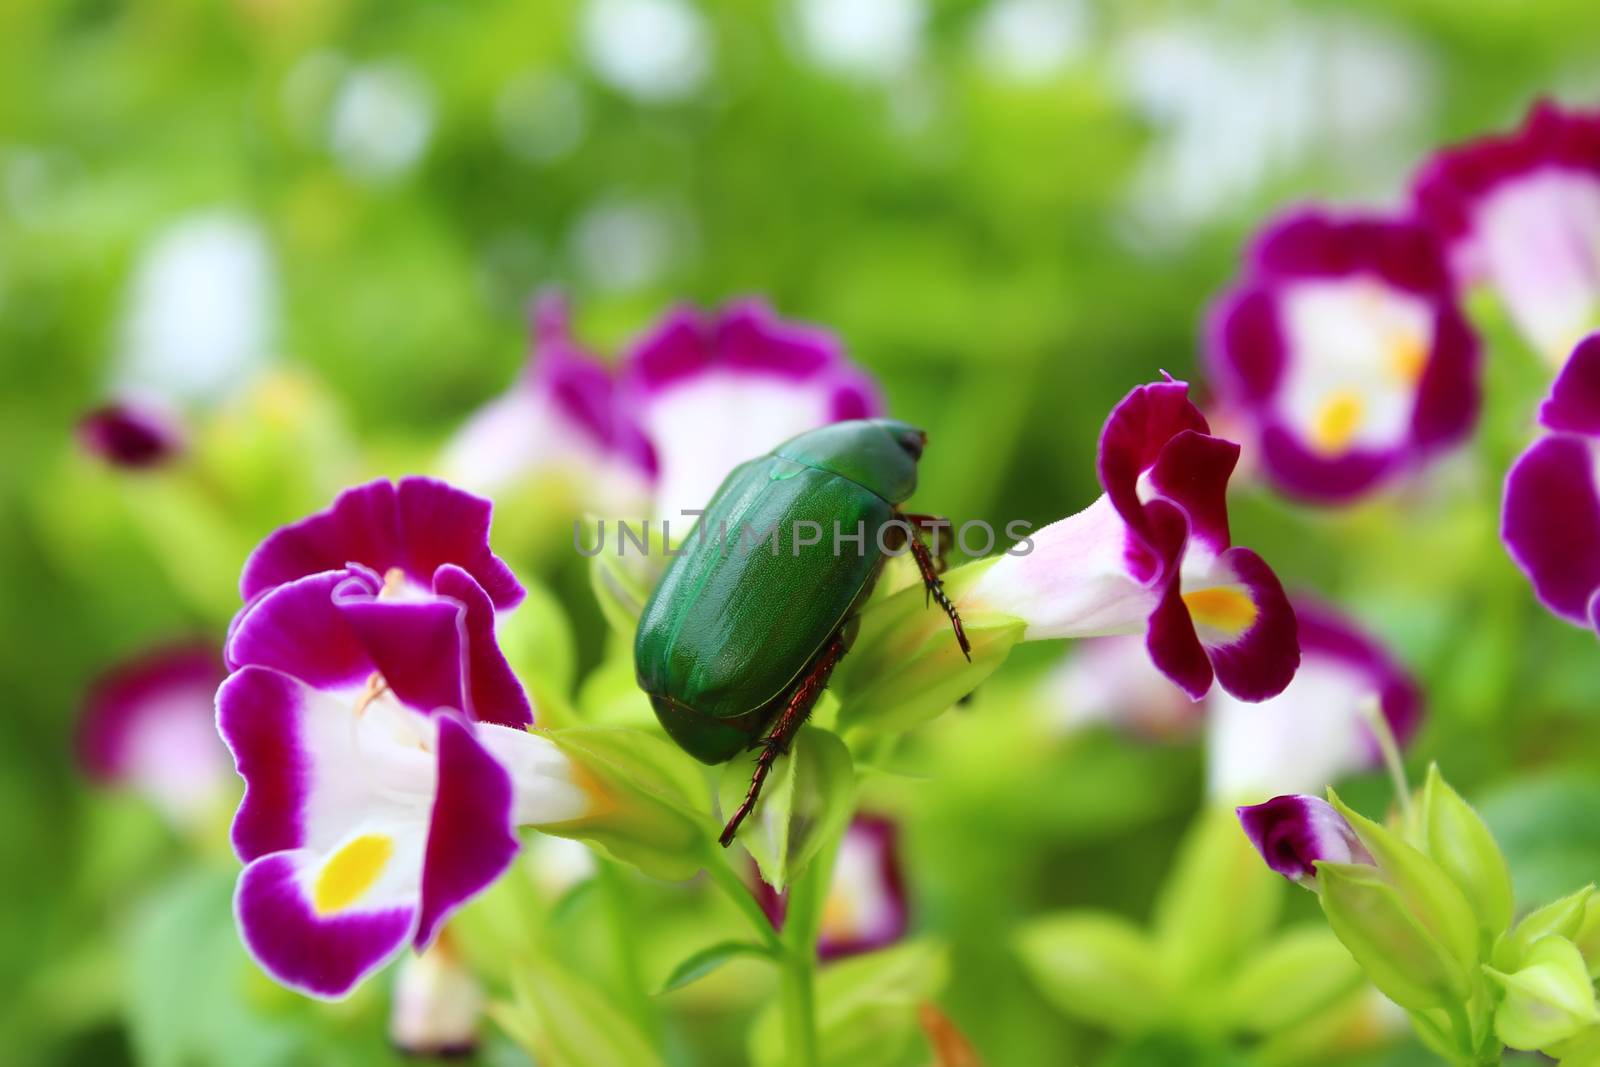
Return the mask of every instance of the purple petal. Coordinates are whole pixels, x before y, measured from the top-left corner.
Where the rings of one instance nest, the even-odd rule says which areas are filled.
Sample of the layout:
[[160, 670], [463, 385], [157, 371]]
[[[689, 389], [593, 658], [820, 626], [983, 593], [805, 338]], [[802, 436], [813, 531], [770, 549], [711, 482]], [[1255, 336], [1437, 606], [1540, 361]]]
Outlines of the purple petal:
[[334, 916], [319, 916], [304, 896], [301, 865], [312, 858], [305, 852], [278, 852], [252, 861], [240, 875], [235, 897], [235, 916], [244, 944], [257, 963], [278, 982], [312, 996], [331, 999], [345, 996], [360, 982], [395, 956], [408, 941], [416, 918], [416, 906], [393, 906], [377, 910], [345, 912]]
[[519, 847], [513, 817], [514, 794], [510, 774], [474, 739], [470, 726], [450, 714], [438, 718], [438, 786], [432, 810], [422, 874], [420, 918], [413, 943], [420, 949], [428, 945], [450, 914], [497, 879], [516, 857]]
[[1313, 796], [1291, 795], [1276, 797], [1261, 804], [1236, 808], [1243, 829], [1271, 870], [1304, 885], [1314, 885], [1317, 861], [1372, 864], [1372, 858], [1343, 817], [1326, 801]]
[[[80, 764], [90, 777], [107, 783], [123, 781], [134, 768], [134, 757], [141, 733], [151, 726], [160, 731], [163, 722], [174, 717], [195, 719], [210, 735], [214, 694], [225, 675], [218, 650], [208, 644], [183, 644], [155, 648], [105, 672], [91, 686], [78, 727], [77, 750]], [[173, 753], [175, 760], [195, 753]]]
[[1187, 383], [1170, 380], [1134, 388], [1111, 412], [1101, 432], [1097, 466], [1102, 486], [1125, 522], [1142, 535], [1146, 524], [1137, 489], [1138, 477], [1154, 465], [1169, 441], [1185, 430], [1207, 435], [1209, 429], [1203, 416], [1187, 397]]
[[1240, 450], [1238, 444], [1189, 430], [1177, 434], [1163, 447], [1150, 471], [1150, 485], [1161, 496], [1179, 505], [1186, 513], [1190, 535], [1205, 543], [1214, 554], [1224, 550], [1231, 544], [1226, 495], [1228, 483], [1238, 459]]
[[348, 591], [352, 584], [365, 587], [374, 592], [368, 577], [341, 570], [320, 573], [290, 581], [272, 589], [239, 617], [228, 645], [228, 661], [236, 666], [255, 665], [277, 669], [322, 690], [361, 686], [377, 668], [361, 637], [335, 602], [335, 590]]
[[248, 602], [264, 591], [312, 573], [341, 569], [356, 562], [382, 575], [398, 567], [414, 585], [426, 587], [438, 566], [452, 562], [473, 575], [499, 609], [506, 610], [520, 602], [524, 592], [507, 566], [491, 552], [488, 541], [492, 504], [434, 479], [408, 476], [396, 486], [382, 479], [342, 492], [329, 509], [282, 528], [265, 539], [247, 561], [241, 579], [241, 597]]
[[1514, 562], [1529, 577], [1540, 600], [1554, 613], [1579, 625], [1589, 625], [1589, 599], [1600, 586], [1600, 504], [1595, 485], [1595, 450], [1587, 439], [1558, 433], [1535, 442], [1513, 465], [1507, 475], [1502, 520], [1502, 537]]
[[[1292, 601], [1297, 627], [1302, 660], [1323, 659], [1336, 661], [1364, 674], [1379, 697], [1381, 710], [1397, 743], [1405, 747], [1415, 735], [1422, 719], [1422, 694], [1415, 681], [1385, 647], [1350, 620], [1325, 604], [1297, 594]], [[1370, 760], [1375, 764], [1381, 756], [1371, 736]]]
[[1549, 396], [1539, 408], [1539, 422], [1549, 429], [1590, 436], [1600, 436], [1600, 333], [1596, 333], [1580, 342], [1557, 376]]
[[381, 600], [368, 595], [340, 595], [335, 606], [398, 701], [425, 714], [441, 708], [465, 710], [462, 605], [442, 597], [419, 600]]
[[493, 607], [487, 595], [469, 574], [457, 567], [445, 565], [434, 576], [434, 589], [437, 594], [458, 601], [465, 611], [462, 618], [467, 648], [468, 707], [462, 708], [474, 720], [523, 729], [533, 725], [532, 707], [526, 693], [499, 647]]
[[1351, 450], [1336, 457], [1319, 455], [1307, 447], [1290, 431], [1274, 421], [1264, 426], [1261, 436], [1262, 465], [1278, 489], [1290, 496], [1310, 503], [1333, 504], [1343, 503], [1357, 498], [1384, 481], [1402, 466], [1405, 456], [1401, 451]]
[[311, 787], [312, 767], [305, 750], [301, 724], [306, 711], [307, 687], [288, 676], [264, 667], [245, 666], [227, 679], [217, 692], [217, 727], [246, 786], [232, 825], [231, 838], [236, 855], [247, 862], [277, 851], [298, 848], [306, 841], [302, 816]]
[[77, 427], [78, 440], [86, 450], [113, 466], [131, 469], [145, 469], [161, 465], [182, 451], [184, 440], [183, 431], [176, 419], [153, 405], [118, 402], [90, 411], [81, 418]]
[[881, 949], [903, 938], [909, 926], [907, 897], [898, 857], [898, 826], [888, 818], [862, 813], [853, 819], [841, 842], [832, 877], [817, 946], [819, 958], [826, 960]]
[[1230, 572], [1253, 606], [1254, 616], [1250, 625], [1239, 635], [1218, 638], [1209, 627], [1201, 627], [1201, 641], [1205, 645], [1220, 684], [1230, 693], [1243, 701], [1258, 702], [1281, 693], [1294, 677], [1301, 655], [1296, 615], [1276, 575], [1260, 556], [1248, 548], [1234, 547], [1222, 554], [1217, 563], [1218, 570]]
[[1147, 622], [1146, 645], [1153, 663], [1193, 700], [1199, 700], [1210, 688], [1214, 675], [1212, 664], [1196, 632], [1187, 606], [1182, 598], [1178, 564], [1187, 538], [1187, 520], [1177, 506], [1157, 498], [1146, 505], [1152, 528], [1165, 560], [1162, 596]]

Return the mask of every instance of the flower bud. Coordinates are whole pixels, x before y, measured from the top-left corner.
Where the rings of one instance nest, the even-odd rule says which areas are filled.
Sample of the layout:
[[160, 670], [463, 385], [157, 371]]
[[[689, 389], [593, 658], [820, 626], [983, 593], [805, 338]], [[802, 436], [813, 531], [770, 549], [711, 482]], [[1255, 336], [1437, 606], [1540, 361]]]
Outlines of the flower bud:
[[704, 846], [716, 831], [703, 809], [703, 778], [688, 757], [665, 740], [628, 728], [572, 727], [548, 732], [548, 736], [572, 762], [572, 775], [591, 800], [588, 811], [576, 818], [551, 824], [530, 823], [543, 832], [585, 841], [652, 876], [669, 880], [686, 880], [701, 869]]
[[1433, 935], [1414, 919], [1405, 901], [1376, 868], [1367, 865], [1319, 862], [1317, 872], [1321, 903], [1333, 931], [1379, 990], [1403, 1008], [1415, 1011], [1428, 1010], [1464, 1000], [1469, 983], [1464, 971]]
[[442, 938], [420, 955], [404, 958], [395, 980], [389, 1032], [394, 1046], [407, 1055], [437, 1057], [467, 1055], [476, 1048], [479, 1021], [486, 998], [480, 983], [462, 963], [447, 938]]
[[1278, 796], [1261, 804], [1238, 807], [1236, 812], [1247, 835], [1271, 870], [1305, 887], [1317, 889], [1317, 861], [1347, 864], [1373, 864], [1373, 859], [1343, 816], [1321, 798], [1303, 795]]
[[1491, 961], [1493, 966], [1503, 971], [1514, 971], [1525, 965], [1533, 945], [1546, 936], [1556, 936], [1572, 940], [1583, 950], [1583, 930], [1595, 888], [1591, 885], [1533, 911], [1526, 916], [1495, 945]]
[[1430, 767], [1422, 795], [1421, 813], [1423, 841], [1426, 852], [1450, 877], [1462, 891], [1477, 917], [1482, 947], [1490, 946], [1510, 925], [1513, 915], [1513, 892], [1510, 872], [1504, 857], [1489, 830], [1480, 817], [1443, 778], [1436, 764]]
[[1576, 946], [1565, 938], [1551, 935], [1542, 938], [1530, 948], [1525, 966], [1509, 974], [1487, 967], [1485, 971], [1501, 985], [1505, 996], [1495, 1014], [1495, 1033], [1506, 1046], [1524, 1050], [1542, 1049], [1570, 1039], [1600, 1021], [1593, 987], [1586, 965]]

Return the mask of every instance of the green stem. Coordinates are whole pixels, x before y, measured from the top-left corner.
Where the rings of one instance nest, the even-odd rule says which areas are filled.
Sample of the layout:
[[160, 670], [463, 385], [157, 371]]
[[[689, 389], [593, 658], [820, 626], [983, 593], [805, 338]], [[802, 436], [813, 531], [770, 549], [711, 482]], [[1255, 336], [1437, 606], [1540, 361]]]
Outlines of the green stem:
[[1408, 827], [1412, 825], [1412, 808], [1411, 793], [1398, 744], [1384, 714], [1378, 698], [1374, 697], [1362, 702], [1361, 710], [1378, 744], [1382, 757], [1396, 793], [1398, 803]]
[[609, 860], [601, 859], [597, 865], [597, 879], [607, 910], [617, 964], [623, 984], [632, 1003], [634, 1016], [641, 1025], [654, 1036], [659, 1037], [659, 1019], [655, 1005], [645, 984], [633, 928], [633, 910], [622, 870]]
[[806, 870], [789, 888], [788, 905], [782, 939], [785, 947], [780, 976], [781, 1005], [786, 1043], [794, 1067], [817, 1067], [820, 1061], [816, 1014], [815, 987], [818, 934], [839, 841], [837, 837], [824, 842]]

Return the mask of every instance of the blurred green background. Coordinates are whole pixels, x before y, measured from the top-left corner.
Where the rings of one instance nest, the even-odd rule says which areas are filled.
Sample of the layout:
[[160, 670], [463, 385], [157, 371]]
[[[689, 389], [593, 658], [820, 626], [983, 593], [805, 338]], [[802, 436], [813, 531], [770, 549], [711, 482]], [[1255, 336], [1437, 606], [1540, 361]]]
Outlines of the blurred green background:
[[[87, 679], [121, 657], [172, 636], [219, 636], [232, 609], [236, 568], [253, 541], [358, 477], [417, 469], [470, 411], [505, 387], [524, 359], [526, 298], [550, 283], [570, 289], [584, 337], [613, 352], [671, 302], [765, 293], [784, 315], [827, 324], [884, 384], [892, 412], [930, 429], [921, 499], [947, 514], [1048, 522], [1093, 498], [1093, 440], [1111, 402], [1161, 369], [1191, 375], [1202, 308], [1233, 272], [1242, 242], [1267, 214], [1298, 198], [1398, 204], [1410, 170], [1437, 145], [1513, 124], [1540, 93], [1587, 105], [1600, 97], [1600, 9], [1582, 0], [1269, 4], [978, 0], [602, 0], [585, 3], [269, 0], [19, 0], [0, 6], [0, 915], [0, 1059], [11, 1063], [384, 1062], [381, 1003], [373, 997], [330, 1012], [252, 984], [215, 983], [238, 956], [224, 912], [230, 864], [219, 824], [207, 845], [177, 838], [134, 798], [89, 790], [71, 760], [71, 734]], [[1600, 873], [1600, 648], [1540, 610], [1494, 536], [1500, 472], [1524, 436], [1544, 372], [1511, 339], [1492, 338], [1485, 431], [1420, 492], [1346, 513], [1305, 512], [1258, 490], [1238, 493], [1234, 536], [1265, 554], [1290, 584], [1332, 597], [1390, 640], [1426, 683], [1431, 713], [1412, 763], [1437, 757], [1503, 836], [1526, 900], [1546, 899]], [[1034, 747], [976, 718], [993, 698], [913, 739], [909, 759], [953, 786], [900, 801], [917, 926], [954, 945], [946, 1009], [993, 1064], [1089, 1062], [1106, 1050], [1105, 1036], [1067, 1021], [1029, 986], [1006, 947], [1010, 926], [1036, 911], [1091, 903], [1142, 918], [1200, 797], [1199, 753], [1096, 736]], [[193, 487], [100, 471], [72, 448], [74, 419], [125, 383], [155, 380], [221, 427], [205, 431], [211, 512], [193, 507]], [[502, 549], [548, 584], [570, 616], [580, 671], [599, 660], [601, 625], [576, 562], [514, 544]], [[1143, 1050], [1118, 1063], [1247, 1062], [1191, 1049]], [[743, 1047], [683, 1030], [682, 1062]], [[228, 385], [267, 364], [272, 387], [220, 401]], [[1375, 811], [1385, 802], [1376, 782], [1353, 793]], [[1043, 667], [1060, 649], [1030, 647], [1021, 659]]]

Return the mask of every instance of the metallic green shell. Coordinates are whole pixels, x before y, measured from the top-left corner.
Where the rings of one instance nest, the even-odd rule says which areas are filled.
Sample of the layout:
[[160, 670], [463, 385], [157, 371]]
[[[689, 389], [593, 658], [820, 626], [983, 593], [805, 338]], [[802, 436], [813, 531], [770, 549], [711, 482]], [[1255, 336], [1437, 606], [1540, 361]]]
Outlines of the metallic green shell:
[[[746, 747], [781, 707], [789, 691], [823, 645], [868, 594], [882, 562], [877, 532], [914, 489], [921, 432], [891, 420], [861, 420], [835, 424], [800, 436], [734, 470], [719, 489], [680, 555], [672, 561], [643, 610], [634, 645], [637, 676], [669, 735], [690, 754], [710, 764], [725, 761]], [[808, 522], [817, 523], [822, 535], [817, 544], [795, 548], [794, 530]], [[772, 551], [770, 533], [779, 530], [778, 553]], [[862, 545], [843, 538], [862, 532]], [[835, 552], [835, 522], [842, 536]]]

